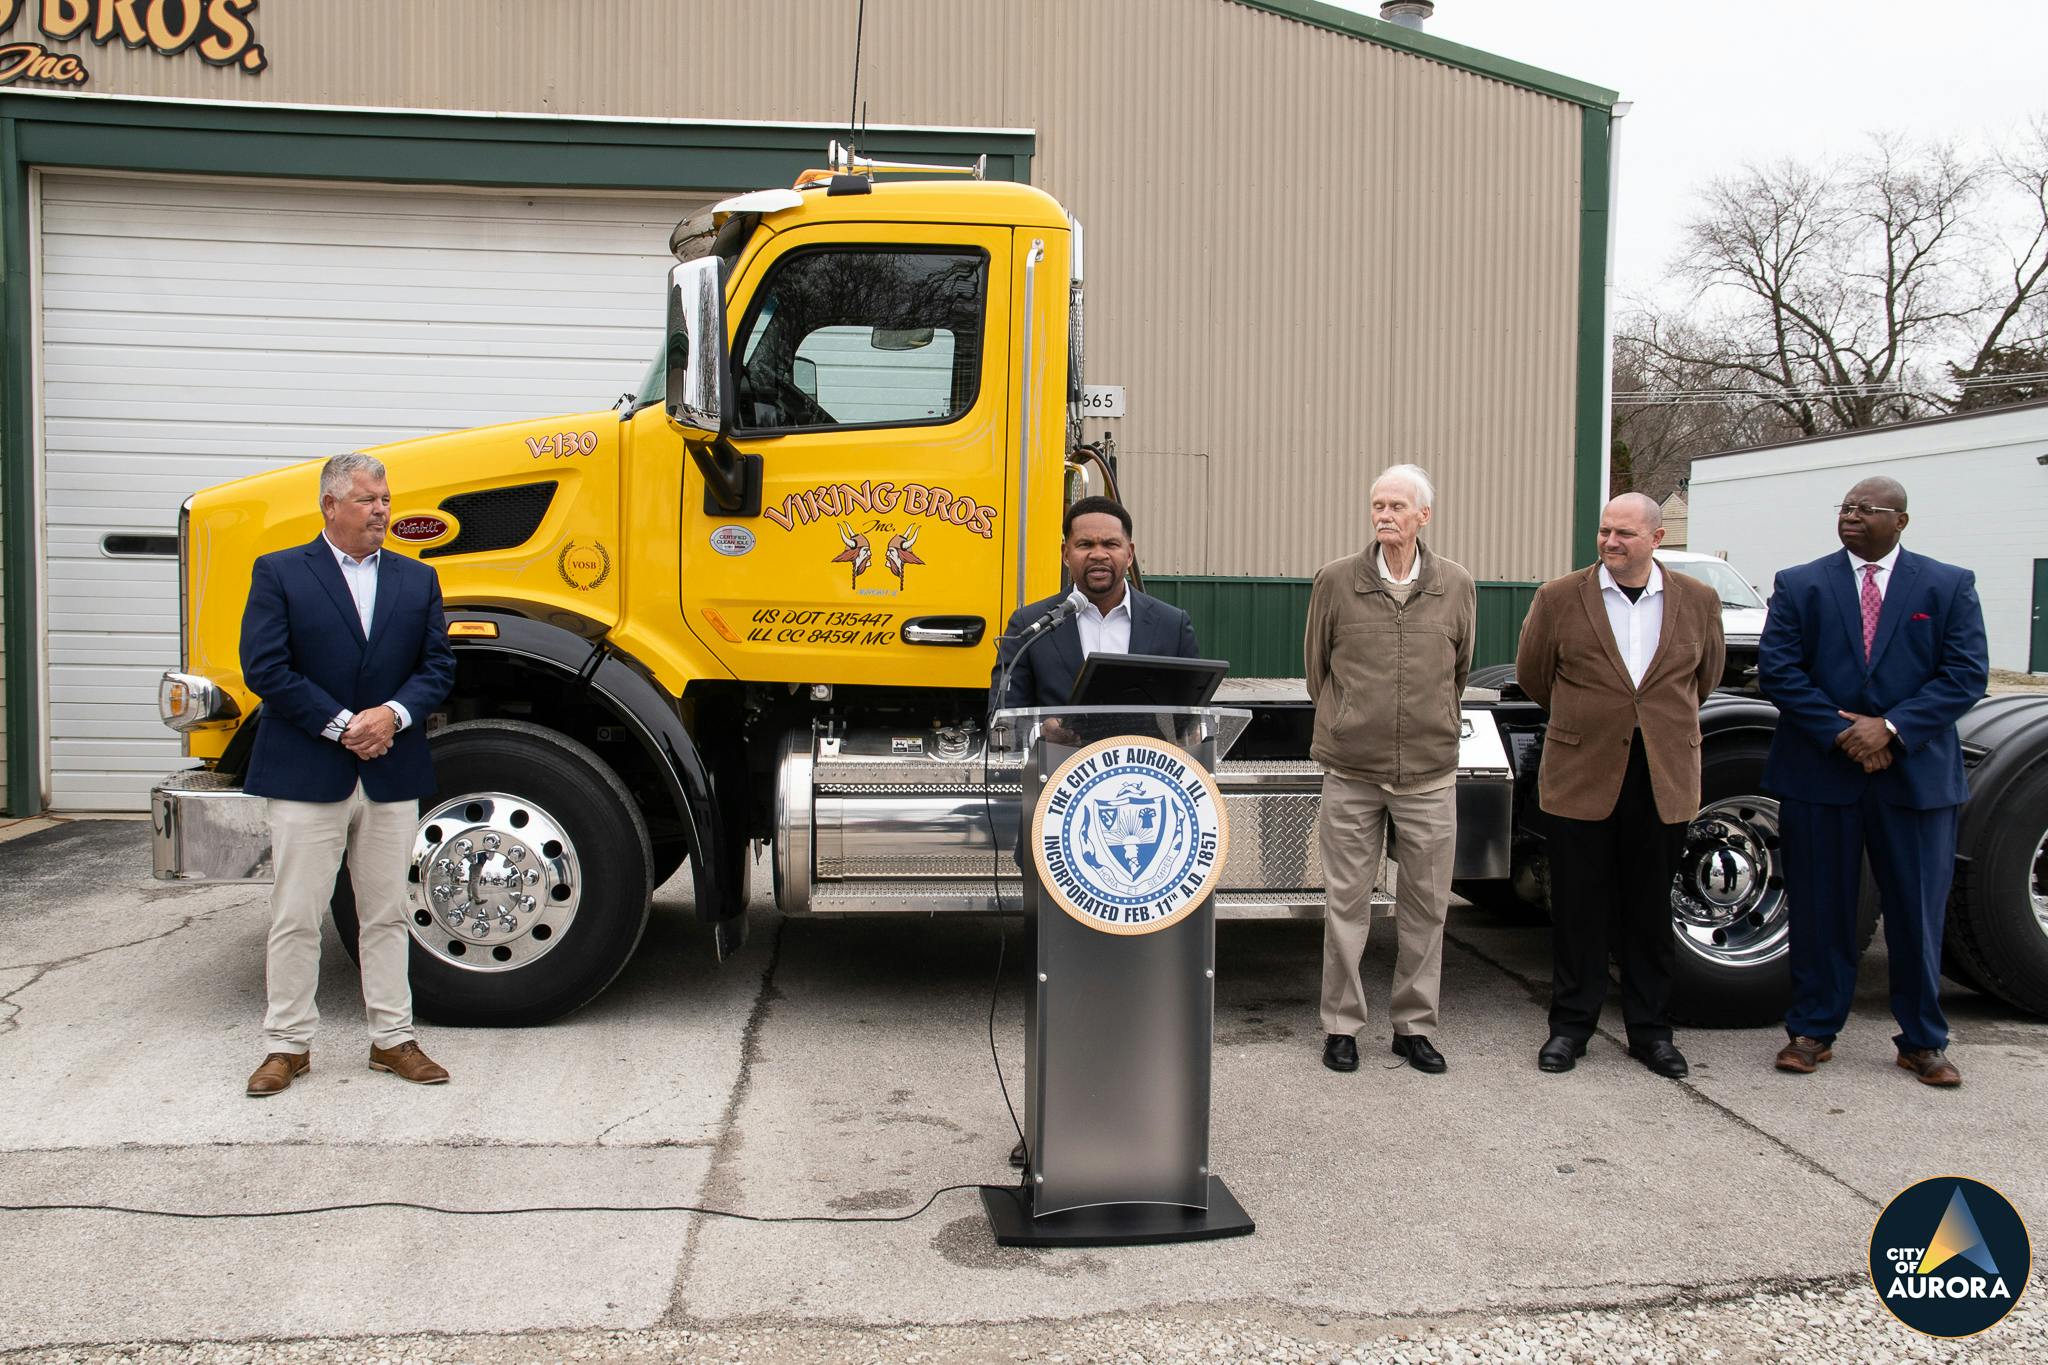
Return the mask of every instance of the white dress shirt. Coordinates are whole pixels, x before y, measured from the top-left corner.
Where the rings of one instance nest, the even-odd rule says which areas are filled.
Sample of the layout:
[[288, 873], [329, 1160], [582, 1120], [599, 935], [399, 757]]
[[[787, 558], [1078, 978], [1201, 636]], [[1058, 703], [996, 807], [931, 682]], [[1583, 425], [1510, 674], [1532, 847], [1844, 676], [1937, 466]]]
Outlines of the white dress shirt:
[[1105, 616], [1077, 587], [1070, 592], [1068, 600], [1078, 608], [1075, 620], [1079, 630], [1084, 659], [1096, 653], [1126, 654], [1130, 653], [1131, 617], [1131, 593], [1127, 585], [1121, 599]]
[[[1888, 589], [1889, 580], [1896, 565], [1901, 547], [1895, 544], [1891, 551], [1878, 561], [1866, 561], [1845, 548], [1844, 553], [1851, 568], [1855, 593], [1860, 604], [1862, 590], [1865, 577], [1864, 566], [1873, 562], [1879, 567], [1875, 579], [1879, 599], [1882, 603]], [[1860, 630], [1860, 616], [1857, 623]]]
[[[323, 531], [322, 537], [334, 555], [357, 611], [364, 638], [368, 639], [374, 615], [382, 550], [373, 551], [360, 559], [350, 556], [326, 538]], [[344, 707], [328, 724], [322, 732], [323, 737], [338, 741], [355, 713]], [[393, 700], [384, 704], [392, 711], [400, 731], [410, 726], [411, 719], [406, 709]]]
[[1625, 666], [1634, 685], [1639, 688], [1661, 640], [1663, 575], [1660, 567], [1653, 560], [1649, 581], [1636, 600], [1631, 602], [1603, 563], [1598, 570], [1598, 578], [1609, 623]]
[[1419, 574], [1420, 562], [1419, 546], [1411, 548], [1410, 567], [1404, 575], [1395, 578], [1389, 570], [1383, 546], [1376, 545], [1374, 550], [1376, 570], [1380, 578], [1387, 583], [1398, 585], [1410, 585], [1416, 582]]

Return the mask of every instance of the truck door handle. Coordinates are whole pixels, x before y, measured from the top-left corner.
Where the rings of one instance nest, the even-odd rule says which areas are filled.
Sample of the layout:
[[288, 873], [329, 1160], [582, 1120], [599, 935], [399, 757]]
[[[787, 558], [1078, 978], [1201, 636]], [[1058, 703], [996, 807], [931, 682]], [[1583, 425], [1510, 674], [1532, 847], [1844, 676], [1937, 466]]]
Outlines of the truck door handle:
[[901, 637], [906, 644], [970, 647], [979, 643], [985, 633], [986, 623], [984, 618], [971, 616], [927, 616], [906, 620], [901, 629]]

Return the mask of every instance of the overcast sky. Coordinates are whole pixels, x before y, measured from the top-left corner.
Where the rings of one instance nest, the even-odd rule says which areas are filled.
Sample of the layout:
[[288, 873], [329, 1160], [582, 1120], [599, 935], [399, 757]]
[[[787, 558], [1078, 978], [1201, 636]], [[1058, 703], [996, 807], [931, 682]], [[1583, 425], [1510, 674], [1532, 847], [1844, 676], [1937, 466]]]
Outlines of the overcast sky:
[[[1654, 288], [1675, 248], [1692, 193], [1704, 180], [1754, 162], [1855, 152], [1877, 129], [1983, 145], [2002, 141], [2032, 115], [2048, 112], [2048, 5], [2039, 0], [1973, 0], [1947, 5], [1877, 0], [1776, 0], [1766, 3], [1700, 0], [1438, 0], [1428, 33], [1619, 91], [1634, 107], [1622, 123], [1614, 282], [1624, 293]], [[1378, 0], [1345, 0], [1349, 7], [1376, 16]]]

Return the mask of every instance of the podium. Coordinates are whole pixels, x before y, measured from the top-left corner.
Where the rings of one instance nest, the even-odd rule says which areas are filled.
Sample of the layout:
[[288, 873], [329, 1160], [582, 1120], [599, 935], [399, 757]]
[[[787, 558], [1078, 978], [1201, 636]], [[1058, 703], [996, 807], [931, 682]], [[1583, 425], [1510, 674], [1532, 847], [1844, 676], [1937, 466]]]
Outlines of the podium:
[[991, 744], [1022, 754], [1020, 844], [1028, 954], [1035, 978], [1026, 1013], [1025, 1145], [1027, 1164], [1021, 1186], [983, 1189], [983, 1204], [998, 1244], [1009, 1246], [1136, 1245], [1250, 1234], [1255, 1225], [1210, 1165], [1209, 1136], [1214, 973], [1214, 891], [1228, 855], [1227, 818], [1211, 772], [1250, 720], [1249, 712], [1227, 707], [1070, 706], [999, 711]]

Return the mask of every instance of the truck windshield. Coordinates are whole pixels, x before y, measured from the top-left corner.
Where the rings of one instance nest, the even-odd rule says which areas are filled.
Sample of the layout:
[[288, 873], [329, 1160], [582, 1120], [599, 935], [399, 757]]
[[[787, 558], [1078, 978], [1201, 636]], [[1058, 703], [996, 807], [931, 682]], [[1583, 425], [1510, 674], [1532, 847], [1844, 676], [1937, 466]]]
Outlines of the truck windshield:
[[1715, 590], [1724, 607], [1763, 608], [1766, 604], [1735, 569], [1720, 559], [1675, 561], [1659, 560], [1666, 569], [1677, 571], [1704, 582]]
[[[714, 254], [724, 263], [728, 279], [759, 221], [759, 214], [731, 214], [722, 224], [714, 223], [714, 209], [706, 209], [680, 223], [671, 238], [676, 261], [684, 263]], [[665, 398], [666, 368], [666, 337], [657, 340], [652, 357], [635, 391], [634, 411]]]

